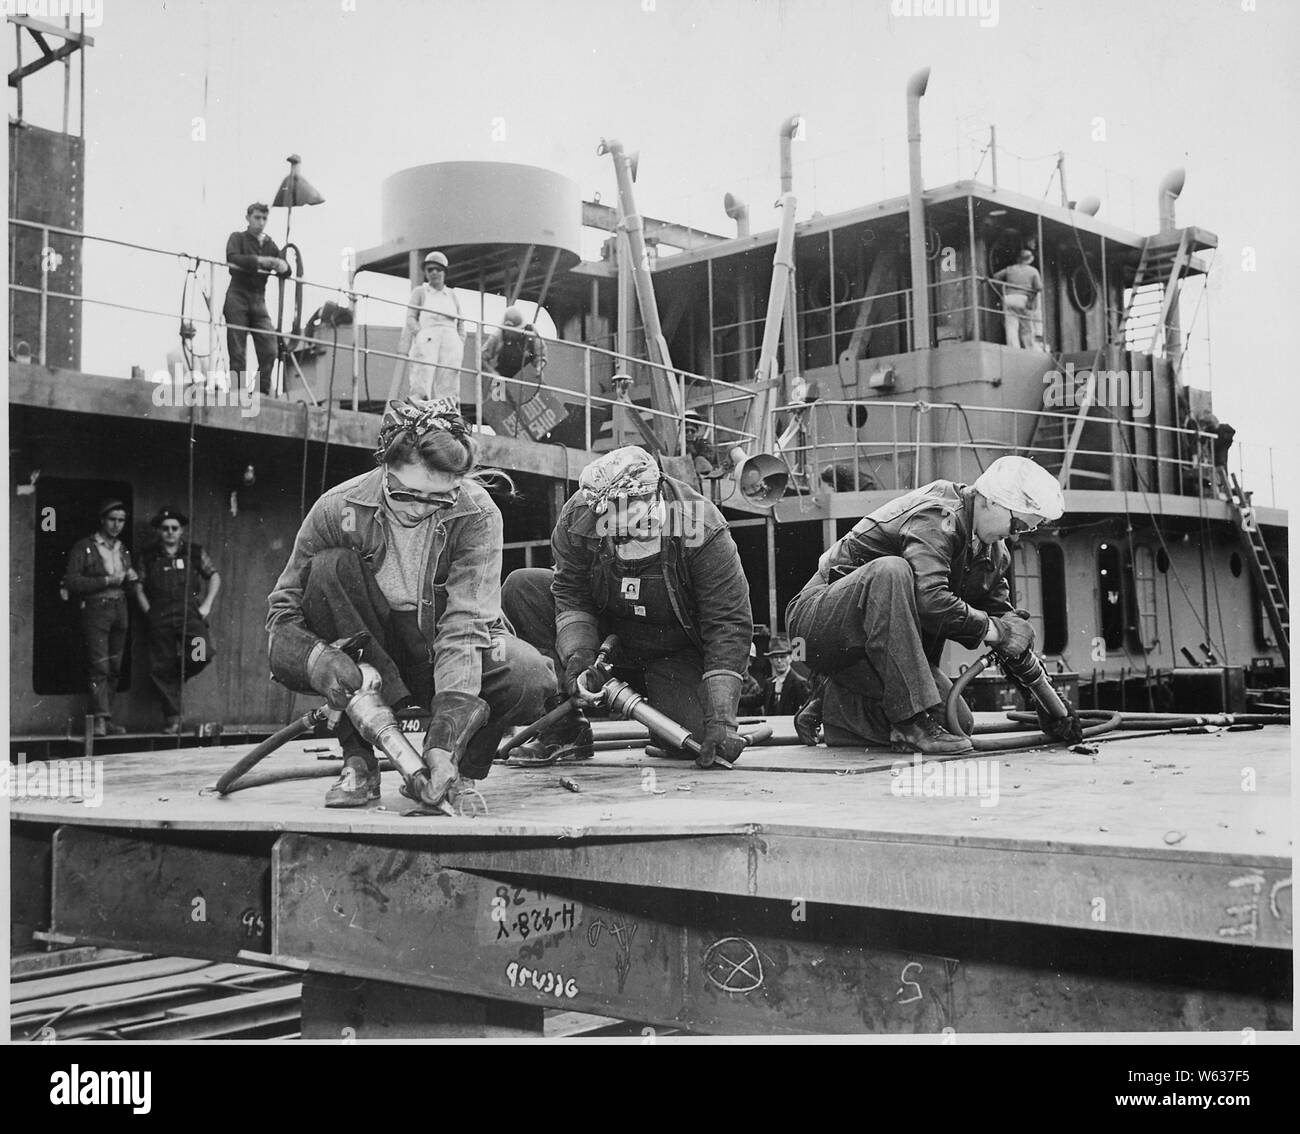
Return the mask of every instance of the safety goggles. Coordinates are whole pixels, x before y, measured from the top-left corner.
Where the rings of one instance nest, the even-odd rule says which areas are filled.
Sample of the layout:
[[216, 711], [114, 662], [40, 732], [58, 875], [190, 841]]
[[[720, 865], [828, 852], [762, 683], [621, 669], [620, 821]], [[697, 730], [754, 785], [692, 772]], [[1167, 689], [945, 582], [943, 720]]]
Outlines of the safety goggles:
[[179, 525], [175, 525], [165, 524], [160, 526], [159, 531], [163, 533], [179, 533], [183, 528]]
[[385, 470], [385, 490], [390, 500], [397, 503], [423, 504], [439, 507], [448, 507], [454, 504], [457, 498], [459, 489], [454, 487], [449, 493], [422, 493], [414, 490], [405, 485], [392, 474], [391, 470]]
[[1012, 513], [1010, 515], [1010, 535], [1016, 536], [1033, 532], [1037, 530], [1040, 525], [1041, 521], [1035, 523], [1031, 525], [1027, 523]]

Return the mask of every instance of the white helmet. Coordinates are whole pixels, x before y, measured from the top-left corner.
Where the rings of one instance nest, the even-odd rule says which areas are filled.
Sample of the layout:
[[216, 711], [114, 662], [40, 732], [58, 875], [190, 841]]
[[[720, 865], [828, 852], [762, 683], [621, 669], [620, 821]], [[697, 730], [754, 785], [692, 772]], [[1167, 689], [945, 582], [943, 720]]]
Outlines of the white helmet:
[[1050, 522], [1060, 518], [1064, 512], [1064, 496], [1060, 485], [1055, 476], [1030, 459], [1018, 456], [1005, 456], [993, 462], [974, 483], [974, 489], [991, 502], [1015, 511], [1037, 515]]

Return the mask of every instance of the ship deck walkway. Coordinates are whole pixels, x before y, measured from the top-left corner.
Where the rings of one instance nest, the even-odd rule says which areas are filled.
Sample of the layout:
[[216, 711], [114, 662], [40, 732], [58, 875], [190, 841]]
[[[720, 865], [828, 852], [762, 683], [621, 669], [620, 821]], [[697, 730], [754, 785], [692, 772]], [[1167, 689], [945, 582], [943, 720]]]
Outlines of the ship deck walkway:
[[600, 752], [589, 762], [543, 769], [495, 768], [455, 818], [413, 815], [390, 772], [379, 804], [361, 811], [324, 810], [321, 740], [290, 743], [255, 770], [291, 776], [221, 798], [199, 793], [243, 753], [237, 746], [116, 755], [104, 769], [102, 802], [92, 808], [75, 797], [14, 799], [14, 918], [51, 940], [273, 964], [306, 973], [304, 1034], [322, 1034], [355, 1008], [357, 981], [417, 990], [375, 1008], [372, 1034], [397, 1034], [419, 1001], [422, 1028], [505, 1012], [523, 1033], [538, 1034], [541, 1008], [562, 1007], [701, 1032], [867, 1032], [1289, 1028], [1291, 1006], [1291, 804], [1289, 728], [1188, 735], [1125, 733], [1099, 738], [1095, 754], [1047, 749], [924, 763], [885, 751], [769, 746], [748, 751], [730, 773], [646, 756], [642, 747]]

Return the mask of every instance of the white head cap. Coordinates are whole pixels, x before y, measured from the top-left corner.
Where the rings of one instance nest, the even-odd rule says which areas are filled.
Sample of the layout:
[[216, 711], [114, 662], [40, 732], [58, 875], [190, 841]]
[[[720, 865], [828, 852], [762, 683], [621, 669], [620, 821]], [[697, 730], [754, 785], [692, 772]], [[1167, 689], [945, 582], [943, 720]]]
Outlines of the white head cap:
[[1059, 482], [1052, 474], [1030, 459], [1017, 456], [1005, 456], [993, 462], [975, 482], [973, 488], [990, 501], [1014, 511], [1042, 516], [1048, 522], [1061, 518], [1064, 512], [1064, 498]]

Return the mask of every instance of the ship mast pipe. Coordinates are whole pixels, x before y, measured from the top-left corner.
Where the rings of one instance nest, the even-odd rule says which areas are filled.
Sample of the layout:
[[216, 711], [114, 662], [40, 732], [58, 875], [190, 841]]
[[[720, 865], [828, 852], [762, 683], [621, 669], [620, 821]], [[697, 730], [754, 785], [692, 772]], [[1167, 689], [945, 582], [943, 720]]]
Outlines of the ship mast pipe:
[[915, 73], [909, 80], [907, 86], [907, 128], [909, 152], [909, 200], [908, 205], [912, 293], [913, 351], [930, 348], [930, 310], [927, 275], [922, 173], [921, 169], [920, 100], [925, 94], [931, 70], [927, 67]]
[[[649, 260], [642, 219], [636, 209], [630, 161], [621, 142], [611, 139], [602, 139], [597, 153], [611, 155], [615, 169], [624, 229], [628, 237], [632, 274], [646, 336], [648, 354], [651, 361], [671, 371], [672, 364], [659, 315], [649, 268]], [[681, 413], [673, 381], [651, 381], [652, 401], [655, 407], [676, 414]]]
[[768, 412], [771, 384], [777, 380], [776, 356], [791, 278], [794, 269], [793, 256], [796, 209], [797, 200], [793, 194], [785, 193], [780, 200], [781, 218], [773, 264], [773, 270], [759, 361], [754, 377], [759, 389], [754, 405], [759, 415], [754, 430], [759, 439], [758, 447], [760, 451], [770, 451], [771, 424]]

